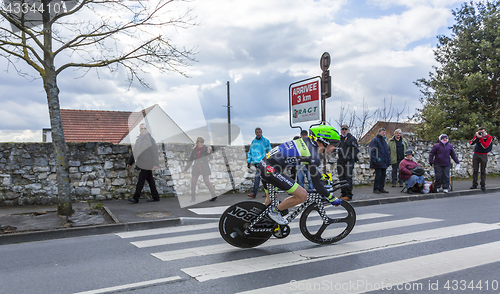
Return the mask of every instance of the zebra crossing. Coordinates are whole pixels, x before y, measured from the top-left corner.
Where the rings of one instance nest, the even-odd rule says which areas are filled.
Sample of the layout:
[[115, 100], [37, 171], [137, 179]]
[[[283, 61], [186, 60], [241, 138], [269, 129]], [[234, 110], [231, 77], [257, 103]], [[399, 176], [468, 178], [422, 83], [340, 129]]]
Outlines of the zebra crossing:
[[[499, 230], [500, 224], [470, 223], [450, 225], [444, 224], [442, 219], [421, 217], [399, 219], [390, 214], [376, 213], [367, 213], [356, 216], [358, 223], [348, 237], [334, 246], [298, 246], [304, 243], [312, 244], [303, 237], [298, 229], [298, 221], [290, 223], [293, 234], [284, 239], [272, 238], [256, 249], [240, 249], [227, 244], [221, 237], [218, 231], [218, 223], [210, 223], [115, 234], [141, 250], [149, 250], [154, 258], [166, 263], [176, 262], [196, 259], [196, 263], [191, 266], [181, 267], [178, 276], [186, 275], [200, 283], [279, 270], [292, 266], [305, 265], [334, 260], [338, 258], [426, 243]], [[355, 277], [362, 277], [367, 281], [383, 281], [387, 284], [395, 285], [419, 280], [491, 263], [500, 262], [500, 242], [494, 242], [430, 254], [356, 269], [336, 274], [325, 274], [324, 276], [276, 285], [252, 290], [240, 293], [313, 293], [316, 289], [309, 291], [299, 285], [317, 285], [326, 280], [336, 281], [335, 286], [350, 282]], [[334, 293], [362, 293], [370, 290], [362, 287], [345, 289], [341, 287]], [[380, 236], [366, 238], [356, 238], [357, 234], [379, 232]], [[255, 254], [243, 258], [237, 258], [234, 252], [253, 252]], [[226, 257], [214, 263], [210, 262], [210, 258], [216, 256]], [[170, 250], [172, 244], [180, 245]], [[322, 222], [318, 217], [317, 226]], [[272, 250], [279, 246], [280, 250]]]

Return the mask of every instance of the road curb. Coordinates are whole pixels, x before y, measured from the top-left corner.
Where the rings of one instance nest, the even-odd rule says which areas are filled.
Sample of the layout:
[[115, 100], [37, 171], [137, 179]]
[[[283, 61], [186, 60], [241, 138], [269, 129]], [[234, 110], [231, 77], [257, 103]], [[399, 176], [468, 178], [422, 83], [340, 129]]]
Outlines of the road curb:
[[490, 188], [482, 192], [480, 189], [468, 190], [454, 191], [447, 193], [439, 192], [441, 193], [417, 194], [411, 194], [399, 196], [382, 198], [375, 199], [359, 200], [354, 200], [349, 203], [354, 207], [361, 207], [365, 206], [385, 204], [406, 202], [415, 201], [435, 199], [440, 199], [452, 197], [469, 196], [473, 195], [493, 193], [500, 192], [500, 188]]

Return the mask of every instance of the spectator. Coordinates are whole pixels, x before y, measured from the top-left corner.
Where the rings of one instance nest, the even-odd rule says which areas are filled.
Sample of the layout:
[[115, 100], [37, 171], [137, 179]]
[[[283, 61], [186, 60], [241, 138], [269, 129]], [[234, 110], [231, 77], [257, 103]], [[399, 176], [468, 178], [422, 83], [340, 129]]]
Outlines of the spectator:
[[473, 178], [472, 185], [469, 189], [477, 189], [478, 183], [478, 179], [479, 165], [481, 168], [481, 190], [484, 191], [485, 189], [486, 171], [486, 167], [488, 158], [487, 154], [492, 150], [492, 136], [486, 133], [486, 127], [479, 127], [474, 137], [470, 142], [471, 145], [476, 145], [474, 149], [473, 160]]
[[256, 171], [255, 176], [254, 185], [252, 193], [248, 194], [249, 197], [255, 198], [257, 194], [259, 186], [260, 180], [260, 171], [258, 168], [259, 163], [265, 155], [268, 152], [272, 149], [269, 140], [262, 136], [262, 129], [258, 127], [255, 130], [255, 134], [256, 136], [251, 143], [247, 159], [247, 165], [249, 169], [252, 164], [256, 167]]
[[387, 167], [390, 165], [390, 161], [389, 150], [386, 140], [386, 128], [379, 128], [377, 136], [372, 139], [369, 145], [370, 149], [370, 168], [375, 169], [375, 176], [373, 192], [377, 194], [384, 193], [390, 193], [384, 189], [385, 185]]
[[439, 136], [439, 142], [434, 145], [431, 150], [429, 157], [430, 166], [434, 166], [435, 176], [435, 191], [440, 192], [449, 193], [450, 173], [451, 165], [450, 156], [457, 163], [456, 169], [459, 170], [459, 161], [456, 155], [453, 147], [448, 141], [448, 137], [445, 133]]
[[135, 162], [135, 169], [139, 171], [138, 181], [136, 185], [136, 189], [133, 197], [128, 199], [131, 202], [135, 204], [139, 202], [140, 197], [145, 181], [147, 181], [151, 191], [152, 199], [148, 199], [147, 202], [158, 201], [160, 200], [156, 187], [152, 171], [159, 169], [159, 155], [157, 146], [155, 141], [148, 131], [146, 123], [140, 123], [140, 135], [138, 136], [134, 145], [132, 155], [131, 155], [127, 164], [127, 168], [130, 168]]
[[349, 131], [349, 127], [345, 124], [341, 126], [341, 132], [340, 141], [337, 147], [338, 149], [337, 171], [339, 180], [347, 180], [349, 186], [341, 188], [341, 194], [340, 199], [348, 200], [352, 200], [353, 194], [353, 182], [352, 180], [354, 167], [354, 163], [358, 161], [358, 157], [357, 156], [359, 152], [358, 143], [356, 139]]
[[188, 169], [193, 165], [192, 171], [191, 190], [191, 201], [194, 202], [195, 200], [197, 182], [200, 175], [202, 176], [205, 184], [209, 190], [212, 197], [209, 201], [215, 201], [217, 198], [214, 187], [210, 182], [209, 177], [211, 174], [210, 166], [208, 161], [213, 157], [211, 154], [211, 149], [204, 145], [204, 140], [202, 137], [198, 137], [196, 141], [196, 145], [192, 151], [183, 172], [187, 172]]
[[[308, 164], [304, 163], [299, 163], [301, 164], [297, 166], [298, 171], [297, 176], [298, 183], [303, 189], [305, 184], [305, 179], [307, 178], [309, 189], [310, 191], [314, 190], [314, 188], [308, 166]], [[302, 130], [301, 133], [301, 138], [307, 138], [308, 136], [308, 131], [306, 130]]]
[[420, 165], [413, 159], [413, 151], [408, 149], [405, 153], [405, 157], [400, 163], [399, 168], [400, 178], [405, 181], [405, 184], [407, 189], [407, 193], [413, 194], [413, 188], [416, 186], [421, 190], [425, 182], [423, 174], [419, 175], [413, 173], [412, 170]]
[[406, 139], [402, 137], [402, 133], [401, 129], [394, 130], [394, 136], [388, 140], [389, 151], [392, 168], [392, 187], [396, 187], [397, 182], [399, 182], [399, 186], [403, 188], [403, 179], [398, 175], [399, 165], [401, 161], [405, 158], [405, 153], [408, 148], [408, 143]]

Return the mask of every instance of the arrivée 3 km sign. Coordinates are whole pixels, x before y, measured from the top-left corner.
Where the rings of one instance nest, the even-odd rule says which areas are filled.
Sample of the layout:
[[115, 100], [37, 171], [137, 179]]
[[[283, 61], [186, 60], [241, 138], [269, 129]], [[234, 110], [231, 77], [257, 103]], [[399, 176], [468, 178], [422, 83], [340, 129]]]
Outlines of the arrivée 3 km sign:
[[321, 121], [321, 77], [316, 77], [291, 84], [289, 88], [290, 108], [291, 125], [298, 123], [310, 121]]

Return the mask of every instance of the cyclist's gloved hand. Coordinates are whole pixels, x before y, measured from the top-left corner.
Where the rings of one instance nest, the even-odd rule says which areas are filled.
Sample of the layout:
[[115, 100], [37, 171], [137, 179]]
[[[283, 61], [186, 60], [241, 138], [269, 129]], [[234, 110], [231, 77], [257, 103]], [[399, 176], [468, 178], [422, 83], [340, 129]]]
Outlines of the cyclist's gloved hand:
[[455, 169], [457, 172], [460, 168], [460, 164], [457, 164], [455, 168]]
[[330, 194], [327, 198], [330, 203], [335, 206], [337, 206], [341, 204], [341, 200], [334, 196], [333, 197], [333, 193], [330, 193]]

